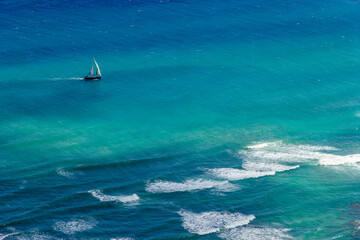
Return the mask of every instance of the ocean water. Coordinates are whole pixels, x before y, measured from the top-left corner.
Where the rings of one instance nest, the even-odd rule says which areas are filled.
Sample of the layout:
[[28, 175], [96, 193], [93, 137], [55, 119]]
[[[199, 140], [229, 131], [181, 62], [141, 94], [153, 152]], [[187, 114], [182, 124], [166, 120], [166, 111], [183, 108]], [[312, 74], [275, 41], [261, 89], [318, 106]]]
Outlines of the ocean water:
[[[221, 239], [225, 240], [298, 239], [360, 239], [360, 2], [356, 0], [269, 1], [261, 0], [156, 0], [51, 1], [41, 0], [0, 0], [0, 239], [155, 239]], [[98, 61], [103, 75], [102, 81], [85, 82], [81, 79], [90, 69], [93, 56]]]

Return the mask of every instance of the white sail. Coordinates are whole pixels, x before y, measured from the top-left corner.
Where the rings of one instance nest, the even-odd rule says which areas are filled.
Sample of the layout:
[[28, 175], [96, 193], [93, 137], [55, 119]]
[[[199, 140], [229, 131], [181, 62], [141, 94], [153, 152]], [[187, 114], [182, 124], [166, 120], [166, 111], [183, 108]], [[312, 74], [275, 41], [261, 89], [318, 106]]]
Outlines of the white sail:
[[91, 70], [89, 74], [92, 75], [94, 75], [94, 67], [92, 63], [92, 67]]
[[95, 59], [94, 60], [94, 61], [96, 65], [97, 69], [96, 74], [100, 76], [101, 76], [100, 68], [99, 67]]

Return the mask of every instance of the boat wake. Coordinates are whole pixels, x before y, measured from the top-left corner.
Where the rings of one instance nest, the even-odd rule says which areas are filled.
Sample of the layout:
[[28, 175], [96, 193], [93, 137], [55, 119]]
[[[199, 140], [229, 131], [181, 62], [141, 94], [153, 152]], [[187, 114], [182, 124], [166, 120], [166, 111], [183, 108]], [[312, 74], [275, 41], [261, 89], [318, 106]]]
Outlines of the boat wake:
[[75, 81], [84, 80], [84, 78], [78, 77], [69, 77], [67, 78], [52, 78], [51, 81]]

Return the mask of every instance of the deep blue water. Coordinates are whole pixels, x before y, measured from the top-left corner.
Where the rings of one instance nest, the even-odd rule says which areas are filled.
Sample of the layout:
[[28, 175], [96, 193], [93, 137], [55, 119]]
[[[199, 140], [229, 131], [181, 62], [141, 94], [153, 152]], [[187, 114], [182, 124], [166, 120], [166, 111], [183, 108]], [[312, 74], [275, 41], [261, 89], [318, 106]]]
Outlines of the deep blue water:
[[[122, 1], [83, 1], [0, 0], [0, 213], [0, 239], [206, 239], [245, 240], [257, 239], [360, 239], [360, 134], [360, 64], [359, 1], [308, 1], [220, 0], [196, 1]], [[96, 58], [103, 74], [101, 81], [86, 82], [81, 79], [90, 70], [92, 57]]]

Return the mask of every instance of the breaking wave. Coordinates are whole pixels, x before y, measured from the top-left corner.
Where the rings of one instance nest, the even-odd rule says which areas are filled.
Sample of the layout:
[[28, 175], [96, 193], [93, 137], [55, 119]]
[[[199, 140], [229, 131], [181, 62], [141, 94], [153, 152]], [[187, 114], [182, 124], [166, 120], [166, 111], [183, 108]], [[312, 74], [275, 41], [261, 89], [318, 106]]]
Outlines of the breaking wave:
[[288, 144], [283, 143], [279, 141], [276, 142], [271, 142], [248, 146], [247, 149], [241, 150], [237, 153], [244, 159], [245, 165], [249, 163], [252, 164], [259, 162], [262, 164], [266, 164], [270, 163], [274, 164], [287, 163], [302, 162], [305, 160], [317, 159], [320, 155], [325, 153], [319, 151], [329, 151], [336, 150], [335, 148], [324, 146], [298, 145]]
[[360, 162], [360, 154], [347, 155], [343, 156], [330, 154], [325, 154], [320, 158], [319, 159], [319, 164], [322, 165], [337, 165], [352, 164]]
[[161, 181], [149, 182], [146, 187], [146, 191], [154, 193], [162, 193], [181, 192], [199, 190], [210, 189], [214, 189], [220, 191], [229, 192], [237, 190], [237, 187], [233, 184], [232, 184], [227, 181], [220, 181], [200, 179], [191, 179], [181, 183], [166, 181]]
[[243, 227], [226, 230], [220, 233], [219, 237], [226, 240], [280, 240], [293, 238], [286, 232], [290, 231], [290, 229], [286, 229], [266, 228], [261, 228], [249, 227], [245, 226], [247, 227]]
[[137, 201], [140, 199], [137, 194], [128, 195], [124, 195], [114, 196], [104, 194], [101, 190], [91, 190], [88, 192], [92, 194], [91, 195], [98, 199], [102, 202], [114, 201], [118, 202], [127, 203]]
[[251, 178], [256, 178], [264, 176], [273, 175], [275, 175], [276, 171], [268, 171], [264, 172], [254, 171], [242, 170], [231, 168], [217, 168], [213, 169], [209, 169], [208, 172], [209, 173], [214, 176], [220, 178], [227, 179], [231, 181], [246, 179]]
[[75, 178], [75, 174], [73, 172], [65, 170], [66, 169], [58, 168], [60, 169], [56, 169], [58, 170], [56, 171], [58, 175], [65, 177], [70, 179]]
[[242, 165], [243, 169], [227, 168], [221, 168], [209, 169], [207, 172], [216, 177], [226, 179], [231, 181], [247, 179], [252, 178], [257, 178], [265, 176], [275, 175], [277, 172], [281, 172], [290, 170], [295, 169], [299, 167], [299, 165], [293, 165], [292, 161], [290, 166], [285, 155], [284, 157], [284, 152], [276, 152], [273, 147], [279, 145], [278, 141], [275, 143], [264, 143], [248, 146], [246, 150], [242, 150], [238, 153], [243, 160]]
[[74, 234], [78, 232], [82, 232], [93, 228], [93, 227], [97, 225], [97, 221], [93, 220], [73, 219], [75, 220], [67, 221], [68, 222], [62, 221], [56, 222], [53, 228], [55, 231], [59, 231], [64, 233], [70, 235]]
[[314, 161], [321, 165], [335, 165], [352, 164], [360, 162], [360, 154], [346, 155], [341, 155], [333, 154], [334, 151], [338, 151], [338, 149], [327, 146], [320, 146], [302, 145], [286, 144], [279, 141], [275, 142], [261, 143], [249, 146], [246, 149], [238, 151], [237, 155], [243, 160], [242, 165], [243, 169], [227, 168], [221, 168], [209, 169], [207, 172], [216, 177], [232, 181], [274, 175], [278, 172], [281, 172], [295, 169], [299, 167], [299, 163]]
[[244, 159], [243, 167], [246, 169], [254, 169], [258, 167], [260, 169], [266, 169], [265, 166], [277, 165], [277, 169], [282, 164], [298, 163], [306, 161], [317, 160], [320, 165], [334, 165], [351, 164], [360, 162], [360, 154], [346, 155], [339, 155], [328, 152], [339, 151], [336, 148], [327, 146], [296, 145], [292, 144], [287, 144], [280, 142], [268, 142], [270, 143], [265, 143], [249, 146], [244, 150], [238, 152], [240, 156]]
[[195, 233], [201, 235], [217, 232], [223, 229], [235, 228], [236, 227], [246, 225], [256, 217], [253, 215], [245, 215], [241, 213], [232, 213], [225, 211], [221, 212], [211, 211], [212, 212], [194, 213], [190, 211], [182, 210], [177, 213], [182, 217], [183, 224], [182, 225], [185, 229], [191, 233]]

